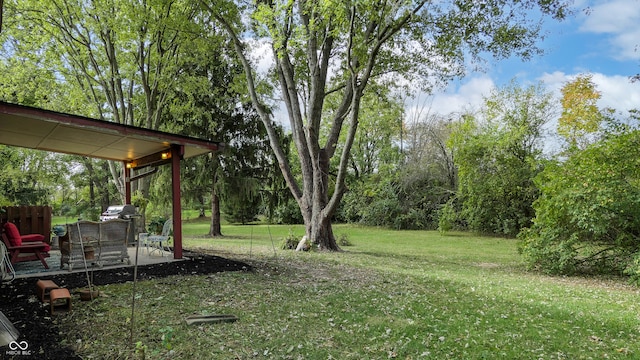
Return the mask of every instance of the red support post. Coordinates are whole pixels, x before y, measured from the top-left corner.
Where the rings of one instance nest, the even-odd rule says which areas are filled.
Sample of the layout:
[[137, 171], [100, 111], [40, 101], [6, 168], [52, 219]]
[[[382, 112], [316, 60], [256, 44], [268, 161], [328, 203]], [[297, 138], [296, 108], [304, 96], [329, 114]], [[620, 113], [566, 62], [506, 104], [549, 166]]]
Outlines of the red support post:
[[172, 180], [172, 192], [173, 214], [174, 259], [182, 259], [182, 232], [181, 209], [180, 162], [182, 157], [183, 147], [178, 145], [172, 145], [171, 150]]
[[124, 188], [125, 186], [125, 204], [131, 204], [132, 195], [131, 194], [131, 180], [130, 182], [131, 174], [131, 170], [128, 166], [128, 162], [124, 161], [123, 164]]

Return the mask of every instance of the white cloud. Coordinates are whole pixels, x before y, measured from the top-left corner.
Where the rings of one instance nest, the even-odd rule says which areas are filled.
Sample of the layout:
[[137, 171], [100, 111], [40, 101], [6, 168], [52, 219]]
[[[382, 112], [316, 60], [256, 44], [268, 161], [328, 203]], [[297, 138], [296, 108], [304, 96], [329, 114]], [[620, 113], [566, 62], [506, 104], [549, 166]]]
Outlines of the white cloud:
[[[407, 117], [413, 121], [422, 120], [429, 114], [435, 114], [446, 115], [452, 113], [458, 113], [479, 108], [483, 104], [484, 97], [488, 96], [495, 85], [492, 79], [486, 76], [472, 78], [458, 86], [453, 85], [443, 92], [431, 95], [425, 102], [424, 96], [418, 96], [414, 101], [407, 105]], [[420, 114], [420, 119], [415, 118]]]
[[271, 43], [266, 40], [268, 39], [260, 39], [256, 40], [252, 39], [248, 39], [248, 41], [251, 46], [251, 51], [249, 55], [250, 58], [253, 63], [256, 64], [256, 71], [260, 74], [266, 74], [270, 68], [274, 64], [273, 59]]
[[613, 76], [607, 76], [600, 74], [594, 74], [593, 81], [597, 86], [597, 89], [601, 92], [602, 97], [599, 103], [601, 107], [610, 107], [623, 112], [636, 108], [640, 108], [640, 84], [631, 82], [628, 77], [619, 75]]
[[[609, 107], [626, 114], [628, 110], [640, 108], [640, 83], [632, 83], [628, 77], [619, 75], [609, 76], [594, 72], [592, 80], [598, 91], [600, 91], [602, 96], [598, 104], [602, 108]], [[551, 92], [552, 91], [560, 98], [560, 90], [565, 83], [574, 79], [578, 74], [566, 74], [558, 71], [553, 73], [545, 73], [539, 78]]]
[[635, 60], [640, 59], [640, 53], [637, 46], [640, 45], [640, 27], [637, 26], [640, 21], [640, 0], [615, 0], [595, 5], [588, 11], [588, 15], [579, 29], [583, 32], [601, 34], [606, 34], [611, 36], [610, 41], [616, 52], [615, 58], [622, 60]]
[[[437, 114], [444, 115], [477, 109], [482, 105], [485, 97], [489, 96], [496, 86], [493, 80], [487, 76], [481, 76], [472, 78], [458, 86], [452, 86], [446, 91], [429, 96], [425, 101], [425, 96], [418, 96], [406, 105], [407, 119], [422, 120], [429, 114]], [[619, 75], [609, 76], [599, 73], [592, 73], [592, 80], [602, 96], [598, 104], [601, 108], [610, 107], [624, 114], [631, 109], [640, 108], [640, 83], [632, 83], [628, 77]], [[545, 73], [536, 80], [542, 82], [546, 88], [556, 96], [559, 102], [561, 88], [568, 82], [574, 79], [579, 73], [571, 74], [558, 71], [551, 73]], [[416, 114], [420, 114], [420, 119], [416, 119]]]

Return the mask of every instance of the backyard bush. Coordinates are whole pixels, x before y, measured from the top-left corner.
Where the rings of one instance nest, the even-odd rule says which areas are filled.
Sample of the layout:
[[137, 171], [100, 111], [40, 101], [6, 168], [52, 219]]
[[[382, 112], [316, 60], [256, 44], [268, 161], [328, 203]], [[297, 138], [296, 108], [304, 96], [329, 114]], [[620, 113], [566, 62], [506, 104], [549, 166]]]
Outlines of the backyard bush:
[[451, 136], [449, 144], [454, 150], [459, 179], [457, 196], [461, 206], [459, 218], [465, 221], [469, 230], [482, 233], [511, 236], [516, 236], [522, 228], [531, 225], [531, 219], [535, 216], [532, 204], [539, 194], [533, 180], [541, 169], [543, 128], [552, 117], [552, 96], [539, 85], [522, 88], [512, 83], [501, 89], [496, 90], [487, 98], [480, 113], [463, 115], [461, 121]]
[[290, 230], [287, 236], [283, 238], [280, 244], [280, 249], [285, 250], [295, 250], [300, 240], [300, 238], [298, 237]]
[[522, 231], [519, 236], [521, 241], [519, 249], [529, 267], [556, 274], [570, 274], [578, 272], [620, 274], [625, 272], [636, 280], [640, 278], [640, 196], [640, 131], [610, 135], [581, 151], [576, 152], [563, 162], [550, 163], [535, 181], [543, 194], [534, 204], [536, 215], [532, 226]]
[[436, 229], [438, 225], [437, 221], [438, 210], [442, 203], [446, 202], [451, 192], [443, 188], [443, 184], [437, 180], [429, 178], [428, 174], [420, 174], [424, 177], [416, 176], [410, 176], [403, 173], [384, 177], [375, 175], [367, 182], [357, 182], [350, 187], [350, 191], [346, 194], [336, 217], [339, 221], [374, 226], [381, 226], [399, 230], [411, 229], [416, 230], [431, 230]]

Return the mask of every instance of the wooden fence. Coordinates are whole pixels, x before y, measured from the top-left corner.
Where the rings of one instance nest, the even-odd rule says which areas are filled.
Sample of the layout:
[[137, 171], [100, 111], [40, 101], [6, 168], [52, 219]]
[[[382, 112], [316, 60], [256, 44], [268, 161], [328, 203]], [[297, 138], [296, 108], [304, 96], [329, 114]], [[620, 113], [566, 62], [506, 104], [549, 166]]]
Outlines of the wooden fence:
[[9, 207], [1, 207], [5, 210], [4, 212], [0, 211], [0, 222], [3, 224], [8, 221], [13, 222], [17, 227], [22, 235], [31, 234], [42, 234], [45, 238], [45, 242], [50, 243], [51, 239], [52, 210], [50, 206], [11, 206]]

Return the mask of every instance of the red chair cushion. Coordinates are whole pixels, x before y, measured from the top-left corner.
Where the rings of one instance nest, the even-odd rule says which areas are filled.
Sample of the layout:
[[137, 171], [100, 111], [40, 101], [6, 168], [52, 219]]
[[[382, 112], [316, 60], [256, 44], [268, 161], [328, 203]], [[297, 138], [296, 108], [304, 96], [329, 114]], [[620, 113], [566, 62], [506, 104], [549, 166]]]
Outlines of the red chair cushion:
[[22, 244], [22, 239], [19, 232], [17, 228], [13, 223], [8, 222], [4, 224], [4, 229], [8, 239], [12, 246], [21, 246]]
[[43, 242], [41, 251], [45, 252], [49, 252], [51, 248], [50, 244], [44, 243], [44, 236], [40, 234], [30, 234], [21, 236], [15, 224], [9, 222], [4, 224], [4, 229], [6, 234], [9, 241], [12, 246], [20, 246], [24, 243], [32, 242]]
[[22, 242], [43, 242], [44, 240], [44, 236], [40, 234], [29, 234], [27, 235], [21, 235]]

